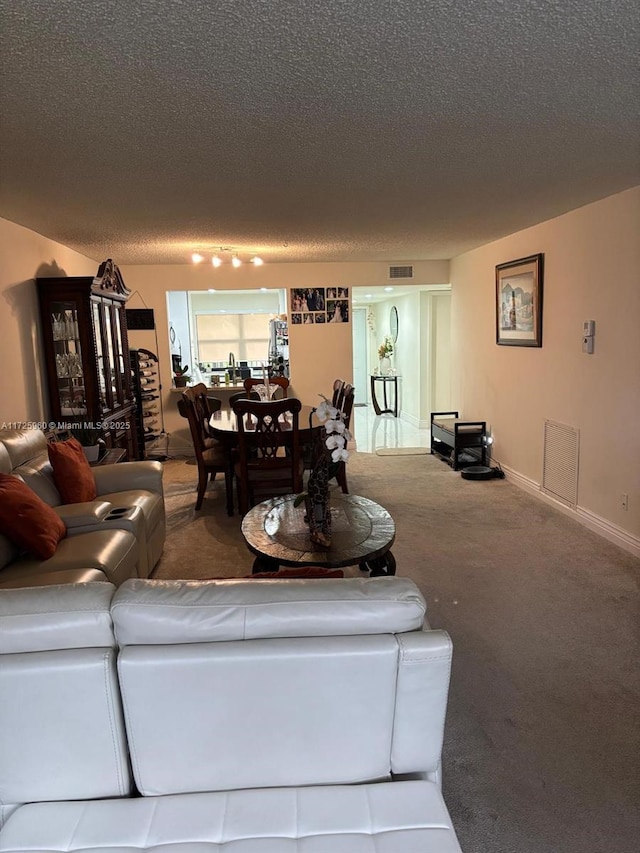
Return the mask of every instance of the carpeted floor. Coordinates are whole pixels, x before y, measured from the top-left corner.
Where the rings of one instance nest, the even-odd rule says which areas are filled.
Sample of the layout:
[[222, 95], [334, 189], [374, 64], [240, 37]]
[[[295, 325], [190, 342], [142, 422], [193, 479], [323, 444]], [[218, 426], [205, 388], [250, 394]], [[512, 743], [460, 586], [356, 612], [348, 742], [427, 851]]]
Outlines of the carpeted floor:
[[[394, 548], [399, 574], [413, 578], [426, 596], [431, 626], [447, 629], [454, 642], [454, 660], [445, 740], [443, 789], [464, 853], [636, 853], [640, 836], [640, 686], [638, 626], [640, 561], [505, 480], [466, 481], [432, 455], [385, 457], [353, 452], [347, 466], [350, 491], [378, 501], [390, 511], [398, 526]], [[241, 537], [239, 516], [226, 517], [223, 479], [210, 486], [201, 512], [194, 512], [196, 468], [183, 459], [164, 463], [169, 535], [155, 578], [193, 578], [235, 576], [251, 573], [252, 558]]]

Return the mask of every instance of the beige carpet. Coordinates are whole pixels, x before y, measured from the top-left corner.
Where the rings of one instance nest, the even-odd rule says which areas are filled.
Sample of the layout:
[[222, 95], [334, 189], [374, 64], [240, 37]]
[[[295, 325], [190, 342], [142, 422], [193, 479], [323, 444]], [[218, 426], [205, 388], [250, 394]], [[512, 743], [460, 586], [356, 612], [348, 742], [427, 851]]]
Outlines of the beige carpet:
[[[351, 490], [384, 504], [396, 521], [397, 533], [394, 549], [399, 573], [414, 579], [427, 599], [431, 625], [447, 629], [453, 639], [454, 659], [444, 752], [444, 792], [464, 853], [636, 853], [640, 834], [640, 749], [639, 595], [640, 561], [505, 480], [469, 481], [433, 456], [388, 458], [355, 452], [346, 466]], [[160, 578], [234, 576], [250, 573], [252, 558], [241, 537], [239, 516], [226, 517], [222, 478], [210, 487], [201, 512], [194, 513], [196, 470], [182, 461], [168, 461], [165, 470], [169, 530], [165, 550], [155, 575]]]

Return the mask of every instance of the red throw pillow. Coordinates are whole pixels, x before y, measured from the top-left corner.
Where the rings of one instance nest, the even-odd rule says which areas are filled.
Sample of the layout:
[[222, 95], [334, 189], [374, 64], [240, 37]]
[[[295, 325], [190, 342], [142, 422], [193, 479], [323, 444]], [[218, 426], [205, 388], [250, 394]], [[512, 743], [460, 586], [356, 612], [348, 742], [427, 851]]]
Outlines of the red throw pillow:
[[48, 445], [48, 451], [49, 459], [53, 469], [53, 476], [55, 484], [61, 496], [63, 504], [79, 503], [96, 500], [96, 488], [95, 479], [82, 447], [76, 439], [72, 438], [66, 441], [53, 442]]
[[57, 513], [23, 482], [14, 476], [0, 473], [0, 532], [21, 548], [28, 551], [43, 560], [49, 559], [55, 553], [58, 543], [66, 534], [66, 525]]

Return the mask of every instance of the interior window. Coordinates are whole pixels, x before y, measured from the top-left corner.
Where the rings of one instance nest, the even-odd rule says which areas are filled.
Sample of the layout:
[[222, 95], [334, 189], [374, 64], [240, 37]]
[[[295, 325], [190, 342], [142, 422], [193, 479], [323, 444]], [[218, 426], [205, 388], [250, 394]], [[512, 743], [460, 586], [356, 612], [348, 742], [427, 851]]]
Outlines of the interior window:
[[227, 362], [231, 351], [234, 355], [237, 361], [265, 361], [269, 348], [270, 330], [269, 323], [270, 317], [266, 314], [196, 314], [197, 360], [202, 363], [215, 362]]

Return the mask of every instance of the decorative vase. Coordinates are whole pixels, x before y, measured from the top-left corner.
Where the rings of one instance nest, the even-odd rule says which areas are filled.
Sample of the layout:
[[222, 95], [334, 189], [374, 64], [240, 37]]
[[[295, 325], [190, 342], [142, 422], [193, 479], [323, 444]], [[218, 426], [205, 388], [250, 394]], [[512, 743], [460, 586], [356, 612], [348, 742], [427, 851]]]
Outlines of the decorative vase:
[[387, 356], [380, 359], [380, 375], [386, 376], [390, 374], [391, 370], [391, 359]]
[[84, 454], [88, 462], [94, 462], [98, 461], [100, 454], [101, 446], [97, 444], [83, 447]]
[[322, 453], [319, 457], [309, 476], [307, 487], [307, 496], [305, 500], [306, 511], [305, 520], [309, 524], [310, 539], [313, 544], [328, 548], [331, 544], [331, 517], [329, 493], [329, 459], [326, 453]]

